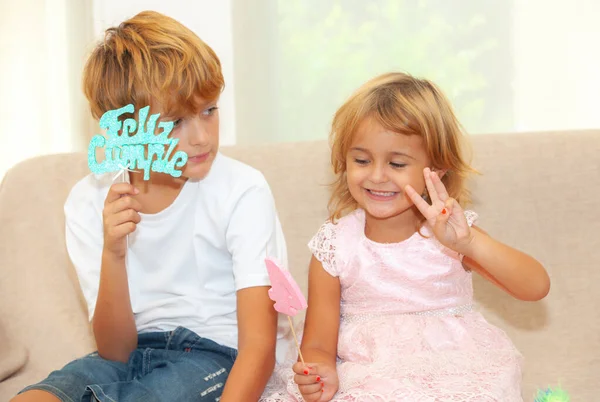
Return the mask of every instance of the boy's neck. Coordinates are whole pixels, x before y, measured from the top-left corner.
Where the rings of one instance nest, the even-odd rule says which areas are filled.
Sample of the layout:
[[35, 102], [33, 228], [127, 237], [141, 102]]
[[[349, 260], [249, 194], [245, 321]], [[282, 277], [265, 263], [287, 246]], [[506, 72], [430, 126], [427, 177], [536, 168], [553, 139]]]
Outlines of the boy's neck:
[[408, 239], [417, 231], [422, 217], [419, 211], [413, 205], [413, 207], [395, 216], [383, 219], [376, 218], [372, 216], [366, 211], [365, 224], [365, 236], [374, 242], [383, 243], [398, 243]]
[[158, 187], [181, 188], [185, 183], [188, 179], [183, 176], [176, 178], [168, 174], [152, 172], [149, 180], [143, 180], [143, 171], [137, 171], [133, 172], [128, 172], [129, 176], [129, 180], [131, 184], [137, 187], [141, 191], [143, 187], [149, 188], [154, 187], [158, 188]]
[[188, 179], [183, 177], [175, 178], [166, 174], [154, 173], [150, 176], [150, 180], [143, 180], [143, 175], [129, 172], [130, 183], [141, 192], [135, 196], [142, 206], [141, 212], [145, 214], [155, 214], [160, 212], [172, 204], [182, 190], [184, 185]]

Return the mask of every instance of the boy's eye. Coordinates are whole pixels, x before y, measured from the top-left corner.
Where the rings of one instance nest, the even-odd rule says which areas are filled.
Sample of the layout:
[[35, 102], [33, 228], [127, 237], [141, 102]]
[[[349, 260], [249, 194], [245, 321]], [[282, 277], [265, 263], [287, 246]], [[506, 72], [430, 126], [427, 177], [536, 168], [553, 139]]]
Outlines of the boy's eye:
[[406, 164], [402, 163], [400, 163], [390, 162], [390, 165], [394, 168], [402, 168], [406, 166]]
[[368, 162], [368, 160], [361, 159], [355, 158], [355, 162], [360, 165], [366, 165]]
[[218, 108], [217, 106], [213, 106], [209, 108], [204, 110], [202, 113], [203, 115], [208, 116], [212, 115]]
[[178, 126], [179, 126], [182, 121], [182, 119], [177, 119], [173, 121], [174, 125], [174, 128]]

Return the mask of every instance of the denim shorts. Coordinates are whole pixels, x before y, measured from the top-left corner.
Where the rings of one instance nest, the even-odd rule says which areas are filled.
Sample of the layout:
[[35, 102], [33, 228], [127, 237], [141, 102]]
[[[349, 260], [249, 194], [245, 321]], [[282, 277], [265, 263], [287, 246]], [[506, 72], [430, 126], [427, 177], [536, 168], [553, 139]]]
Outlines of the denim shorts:
[[131, 354], [127, 364], [103, 359], [96, 352], [69, 363], [62, 369], [51, 373], [46, 379], [37, 384], [25, 388], [21, 393], [30, 390], [43, 390], [51, 393], [62, 401], [75, 402], [109, 401], [114, 402], [142, 401], [146, 402], [205, 401], [218, 401], [221, 395], [227, 378], [237, 356], [236, 350], [201, 337], [186, 328], [178, 327], [174, 331], [166, 332], [143, 333], [138, 335], [138, 348]]

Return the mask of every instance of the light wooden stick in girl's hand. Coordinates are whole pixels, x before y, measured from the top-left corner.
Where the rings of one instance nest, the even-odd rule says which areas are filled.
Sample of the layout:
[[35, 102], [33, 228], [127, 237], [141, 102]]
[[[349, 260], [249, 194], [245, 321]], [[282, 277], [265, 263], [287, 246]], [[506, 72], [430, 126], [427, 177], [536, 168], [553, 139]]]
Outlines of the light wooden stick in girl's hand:
[[274, 308], [280, 313], [287, 315], [289, 324], [291, 328], [296, 344], [301, 361], [305, 364], [291, 318], [296, 315], [299, 311], [306, 309], [308, 305], [305, 298], [296, 282], [288, 271], [283, 269], [274, 259], [266, 258], [265, 261], [270, 279], [271, 283], [271, 288], [268, 293], [271, 300], [275, 301]]

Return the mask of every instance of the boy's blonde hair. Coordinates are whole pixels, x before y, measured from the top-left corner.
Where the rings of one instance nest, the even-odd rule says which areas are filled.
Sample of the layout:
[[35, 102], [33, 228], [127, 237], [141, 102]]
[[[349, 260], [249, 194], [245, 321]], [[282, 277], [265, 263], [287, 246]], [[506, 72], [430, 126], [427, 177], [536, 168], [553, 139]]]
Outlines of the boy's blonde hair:
[[465, 185], [465, 180], [470, 173], [474, 172], [463, 156], [462, 143], [464, 138], [461, 126], [456, 117], [448, 100], [437, 86], [430, 81], [416, 78], [404, 73], [387, 73], [374, 78], [364, 84], [339, 108], [334, 117], [330, 137], [332, 149], [331, 162], [336, 178], [329, 204], [330, 218], [333, 222], [358, 207], [348, 188], [346, 177], [346, 157], [358, 127], [365, 118], [373, 118], [387, 130], [405, 135], [417, 135], [423, 138], [424, 146], [431, 161], [432, 169], [447, 171], [442, 180], [450, 196], [463, 205], [469, 203], [469, 195]]
[[120, 108], [132, 102], [136, 109], [158, 102], [162, 109], [163, 114], [180, 117], [198, 111], [201, 101], [209, 102], [218, 98], [224, 86], [220, 62], [214, 51], [189, 29], [174, 19], [153, 11], [144, 11], [117, 26], [106, 30], [104, 40], [96, 46], [86, 63], [83, 75], [83, 87], [94, 118], [99, 119], [106, 111]]

